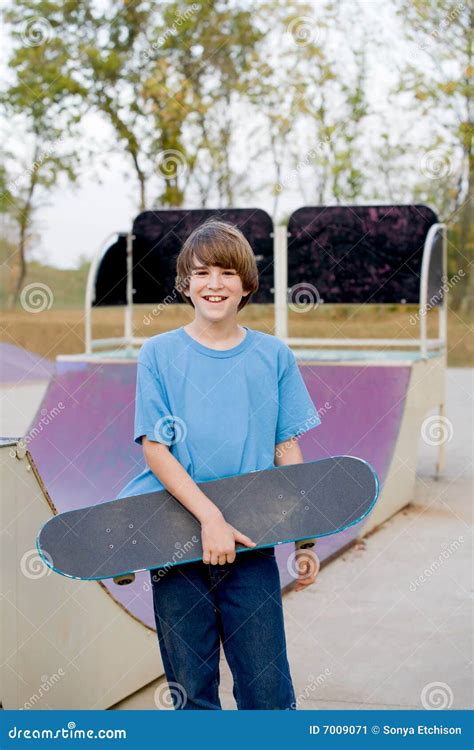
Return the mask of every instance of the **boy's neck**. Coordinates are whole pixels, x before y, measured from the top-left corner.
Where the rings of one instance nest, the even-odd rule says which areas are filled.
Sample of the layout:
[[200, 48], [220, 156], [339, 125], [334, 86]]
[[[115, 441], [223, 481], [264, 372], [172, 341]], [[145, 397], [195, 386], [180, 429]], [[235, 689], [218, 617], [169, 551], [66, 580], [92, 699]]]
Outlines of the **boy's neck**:
[[238, 325], [236, 317], [228, 320], [212, 321], [196, 318], [189, 324], [184, 326], [184, 330], [193, 338], [206, 347], [218, 349], [224, 349], [236, 346], [245, 338], [246, 332], [244, 328]]

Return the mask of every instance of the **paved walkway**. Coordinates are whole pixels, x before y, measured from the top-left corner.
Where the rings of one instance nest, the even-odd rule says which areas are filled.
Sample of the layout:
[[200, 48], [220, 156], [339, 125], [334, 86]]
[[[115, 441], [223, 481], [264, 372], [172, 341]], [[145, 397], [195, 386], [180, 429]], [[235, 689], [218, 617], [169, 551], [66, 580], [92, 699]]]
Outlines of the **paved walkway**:
[[[446, 468], [440, 481], [433, 479], [437, 449], [420, 441], [417, 484], [412, 504], [382, 525], [366, 539], [320, 571], [317, 582], [305, 592], [290, 592], [284, 599], [288, 653], [299, 709], [375, 709], [420, 708], [428, 706], [457, 709], [472, 708], [472, 643], [471, 626], [472, 550], [471, 541], [473, 482], [473, 370], [457, 368], [447, 371], [447, 417], [452, 427], [452, 437], [446, 445]], [[120, 709], [156, 709], [155, 694], [160, 708], [166, 704], [166, 683], [162, 678], [115, 706]], [[221, 656], [221, 697], [223, 708], [235, 709], [230, 670]]]

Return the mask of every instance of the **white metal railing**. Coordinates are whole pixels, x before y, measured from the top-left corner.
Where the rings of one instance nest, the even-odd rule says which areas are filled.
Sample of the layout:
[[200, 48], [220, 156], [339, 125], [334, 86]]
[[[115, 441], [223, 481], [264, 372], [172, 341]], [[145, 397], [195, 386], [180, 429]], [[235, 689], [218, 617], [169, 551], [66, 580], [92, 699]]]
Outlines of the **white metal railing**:
[[[382, 346], [386, 347], [395, 346], [400, 346], [402, 342], [404, 347], [409, 347], [418, 348], [421, 340], [409, 338], [389, 339], [376, 338], [364, 339], [359, 338], [355, 339], [306, 338], [287, 338], [283, 340], [293, 346], [300, 347], [308, 345], [328, 345], [336, 347], [351, 346]], [[441, 345], [442, 341], [439, 339], [430, 339], [426, 340], [426, 349], [438, 349]]]
[[[441, 231], [442, 241], [442, 282], [447, 278], [447, 233], [445, 224], [438, 223], [431, 226], [428, 232], [425, 240], [421, 272], [420, 287], [419, 319], [420, 325], [420, 349], [422, 357], [426, 358], [427, 352], [427, 324], [428, 298], [427, 300], [430, 263], [435, 239], [438, 232]], [[438, 336], [442, 343], [442, 347], [446, 345], [447, 331], [447, 290], [443, 290], [442, 304], [438, 306]]]
[[[85, 299], [85, 354], [90, 354], [105, 347], [124, 347], [128, 353], [132, 353], [134, 347], [141, 346], [148, 338], [133, 336], [133, 245], [134, 235], [126, 232], [113, 232], [102, 243], [91, 264], [87, 281]], [[288, 286], [288, 234], [286, 226], [276, 226], [274, 230], [274, 265], [275, 269], [274, 300], [275, 334], [290, 346], [299, 347], [312, 346], [329, 347], [408, 347], [419, 348], [422, 357], [427, 358], [429, 350], [441, 350], [446, 346], [447, 330], [447, 292], [444, 291], [442, 302], [438, 309], [438, 339], [428, 339], [426, 318], [429, 271], [434, 242], [438, 231], [442, 232], [442, 250], [443, 280], [447, 276], [447, 252], [446, 225], [438, 223], [430, 227], [425, 240], [420, 281], [419, 323], [420, 327], [420, 337], [415, 339], [411, 338], [380, 339], [374, 338], [352, 338], [348, 339], [289, 337], [288, 332]], [[124, 335], [120, 337], [92, 339], [92, 305], [97, 271], [104, 252], [111, 239], [125, 234], [127, 238], [126, 263], [127, 268], [126, 289], [126, 303], [124, 311]]]
[[126, 337], [132, 331], [132, 327], [128, 320], [132, 318], [129, 309], [133, 302], [129, 293], [129, 278], [133, 285], [133, 279], [128, 267], [129, 257], [130, 233], [116, 231], [109, 234], [101, 244], [92, 261], [89, 270], [86, 287], [84, 306], [85, 336], [85, 354], [91, 354], [94, 349], [101, 348], [104, 344], [108, 346], [120, 343], [131, 344], [122, 338], [100, 339], [92, 340], [92, 308], [94, 296], [94, 290], [97, 271], [105, 251], [109, 245], [112, 238], [127, 235], [127, 305], [125, 309], [125, 317], [124, 330]]
[[438, 223], [431, 226], [425, 239], [420, 280], [420, 291], [419, 314], [420, 338], [368, 339], [357, 338], [347, 339], [315, 338], [297, 338], [288, 336], [288, 294], [291, 290], [287, 285], [287, 274], [283, 274], [280, 270], [278, 277], [277, 269], [288, 269], [288, 235], [286, 227], [276, 227], [275, 235], [275, 332], [287, 345], [297, 347], [311, 346], [352, 347], [410, 347], [419, 348], [422, 358], [426, 359], [430, 350], [441, 350], [446, 346], [447, 332], [447, 292], [444, 292], [442, 302], [438, 309], [438, 339], [427, 339], [427, 326], [426, 315], [428, 302], [427, 297], [428, 288], [429, 270], [434, 241], [438, 232], [442, 232], [442, 252], [443, 278], [446, 278], [447, 262], [447, 256], [446, 225]]

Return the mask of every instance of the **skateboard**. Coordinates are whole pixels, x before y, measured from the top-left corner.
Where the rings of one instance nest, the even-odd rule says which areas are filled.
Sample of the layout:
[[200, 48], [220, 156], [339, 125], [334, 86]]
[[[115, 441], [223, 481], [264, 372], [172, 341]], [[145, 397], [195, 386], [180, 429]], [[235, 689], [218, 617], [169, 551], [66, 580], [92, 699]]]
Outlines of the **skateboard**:
[[[226, 521], [253, 540], [257, 546], [250, 549], [237, 542], [236, 553], [337, 533], [361, 521], [374, 508], [379, 492], [379, 481], [374, 469], [364, 460], [350, 456], [340, 456], [299, 464], [289, 465], [198, 483], [201, 490], [222, 512]], [[42, 560], [54, 571], [68, 577], [84, 580], [99, 580], [111, 578], [118, 584], [132, 583], [136, 572], [179, 565], [202, 560], [201, 524], [183, 505], [166, 490], [133, 496], [62, 513], [51, 518], [41, 529], [37, 538], [37, 547]]]

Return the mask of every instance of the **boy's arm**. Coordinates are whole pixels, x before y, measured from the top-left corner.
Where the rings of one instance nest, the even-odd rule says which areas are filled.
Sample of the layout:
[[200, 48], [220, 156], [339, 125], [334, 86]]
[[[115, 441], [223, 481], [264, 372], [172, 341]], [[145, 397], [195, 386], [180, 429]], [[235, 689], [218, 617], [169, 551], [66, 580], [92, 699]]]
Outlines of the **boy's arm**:
[[167, 445], [150, 440], [142, 435], [142, 445], [146, 463], [167, 490], [200, 521], [203, 552], [203, 562], [214, 565], [234, 562], [236, 554], [235, 542], [241, 543], [248, 547], [255, 547], [255, 543], [246, 535], [226, 522], [221, 511], [202, 491], [189, 474], [169, 450]]
[[[304, 463], [304, 459], [296, 437], [294, 437], [289, 440], [276, 445], [274, 462], [276, 466], [280, 466]], [[316, 543], [316, 538], [307, 538], [309, 539], [300, 540], [295, 543], [297, 549], [303, 548], [314, 547]]]
[[158, 442], [151, 441], [143, 436], [142, 441], [143, 450], [146, 463], [167, 490], [185, 506], [201, 523], [213, 517], [224, 516], [219, 509], [201, 490], [189, 474], [169, 450], [169, 446]]

